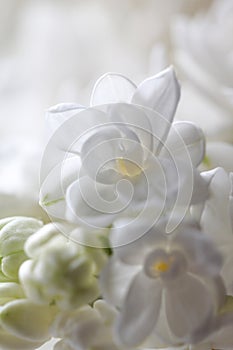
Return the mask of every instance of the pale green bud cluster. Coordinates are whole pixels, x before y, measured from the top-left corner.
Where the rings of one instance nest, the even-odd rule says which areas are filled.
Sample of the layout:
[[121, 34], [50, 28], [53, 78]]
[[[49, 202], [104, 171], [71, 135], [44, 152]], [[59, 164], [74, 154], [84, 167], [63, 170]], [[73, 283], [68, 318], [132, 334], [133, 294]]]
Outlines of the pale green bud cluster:
[[67, 239], [60, 233], [56, 224], [43, 225], [41, 221], [32, 218], [14, 217], [0, 220], [0, 256], [1, 260], [0, 277], [0, 317], [1, 321], [0, 332], [0, 350], [21, 349], [35, 349], [51, 338], [50, 329], [55, 320], [57, 315], [66, 310], [72, 310], [93, 302], [99, 297], [99, 293], [97, 277], [107, 258], [105, 250], [81, 246]]
[[43, 226], [42, 222], [36, 219], [23, 217], [14, 217], [0, 220], [0, 255], [1, 261], [0, 278], [0, 282], [18, 282], [18, 272], [19, 268], [23, 261], [27, 260], [27, 256], [24, 251], [24, 245], [27, 239], [31, 235]]
[[48, 333], [48, 323], [51, 322], [51, 310], [38, 308], [38, 306], [28, 300], [26, 297], [23, 286], [19, 283], [18, 272], [21, 265], [28, 258], [24, 250], [24, 245], [27, 239], [34, 233], [43, 226], [42, 222], [33, 218], [19, 217], [13, 217], [0, 220], [0, 256], [1, 260], [0, 279], [0, 302], [1, 306], [0, 313], [1, 324], [0, 329], [0, 348], [4, 350], [10, 350], [15, 349], [19, 350], [34, 349], [42, 344], [50, 337]]
[[19, 272], [20, 280], [24, 287], [27, 297], [37, 303], [45, 305], [56, 305], [63, 310], [76, 308], [94, 301], [99, 295], [97, 276], [98, 267], [90, 257], [90, 253], [87, 254], [86, 249], [62, 236], [56, 227], [56, 224], [48, 224], [42, 228], [35, 234], [28, 239], [25, 245], [25, 252], [31, 259], [24, 262], [21, 267]]

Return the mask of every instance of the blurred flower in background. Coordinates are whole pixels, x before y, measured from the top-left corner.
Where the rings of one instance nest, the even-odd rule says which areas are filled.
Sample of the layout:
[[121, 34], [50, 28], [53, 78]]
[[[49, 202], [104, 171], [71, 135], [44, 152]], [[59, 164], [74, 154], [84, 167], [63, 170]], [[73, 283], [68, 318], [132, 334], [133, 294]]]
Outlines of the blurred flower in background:
[[[173, 29], [175, 58], [175, 61], [182, 74], [195, 91], [193, 93], [197, 99], [192, 101], [197, 103], [199, 108], [204, 112], [198, 114], [203, 115], [200, 121], [208, 134], [209, 138], [233, 142], [233, 120], [232, 116], [233, 112], [233, 75], [232, 71], [233, 65], [233, 44], [231, 35], [233, 28], [233, 2], [228, 0], [220, 1], [219, 0], [214, 2], [212, 6], [207, 13], [200, 12], [192, 19], [180, 15], [175, 22]], [[191, 116], [193, 111], [188, 112]]]

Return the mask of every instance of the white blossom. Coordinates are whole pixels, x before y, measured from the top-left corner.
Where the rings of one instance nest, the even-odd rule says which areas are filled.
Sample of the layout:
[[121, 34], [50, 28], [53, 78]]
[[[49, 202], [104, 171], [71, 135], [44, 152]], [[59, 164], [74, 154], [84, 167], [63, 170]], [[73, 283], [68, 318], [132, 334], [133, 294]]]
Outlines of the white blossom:
[[[153, 220], [160, 215], [165, 200], [175, 203], [174, 198], [180, 194], [187, 197], [177, 200], [183, 202], [184, 207], [189, 206], [190, 202], [203, 199], [206, 193], [204, 184], [195, 168], [203, 159], [205, 148], [204, 134], [194, 124], [182, 122], [171, 125], [179, 99], [180, 91], [178, 82], [172, 68], [168, 68], [155, 76], [145, 80], [137, 87], [128, 79], [118, 74], [108, 74], [99, 79], [93, 91], [91, 101], [91, 108], [85, 109], [81, 106], [72, 104], [54, 107], [50, 110], [47, 117], [50, 125], [55, 131], [45, 152], [42, 168], [41, 204], [50, 216], [69, 220], [78, 224], [102, 228], [106, 227], [112, 223], [115, 218], [125, 214], [135, 217], [144, 210], [149, 217], [153, 208]], [[181, 182], [179, 186], [186, 190], [181, 191], [173, 184], [177, 181]], [[55, 161], [49, 161], [56, 149]], [[195, 195], [195, 190], [199, 190], [199, 197]]]
[[224, 302], [225, 292], [224, 285], [220, 276], [220, 272], [222, 265], [222, 259], [210, 239], [200, 231], [198, 226], [191, 223], [183, 223], [171, 235], [166, 235], [164, 231], [165, 224], [156, 226], [139, 239], [128, 244], [138, 230], [142, 230], [142, 227], [132, 227], [123, 222], [121, 227], [113, 232], [111, 239], [113, 246], [118, 246], [114, 250], [114, 254], [102, 273], [100, 281], [103, 295], [106, 300], [116, 306], [120, 307], [120, 313], [116, 326], [116, 334], [120, 343], [131, 346], [139, 345], [151, 336], [152, 347], [158, 347], [157, 339], [153, 341], [153, 336], [157, 336], [167, 345], [177, 345], [182, 342], [186, 343], [199, 341], [201, 337], [208, 335], [210, 325], [215, 323], [215, 318]]

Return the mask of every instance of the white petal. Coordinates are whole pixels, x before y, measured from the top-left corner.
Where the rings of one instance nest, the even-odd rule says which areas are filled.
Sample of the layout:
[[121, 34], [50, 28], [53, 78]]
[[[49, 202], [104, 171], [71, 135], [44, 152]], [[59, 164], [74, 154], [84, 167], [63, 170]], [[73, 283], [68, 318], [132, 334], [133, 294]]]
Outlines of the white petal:
[[121, 306], [123, 302], [131, 282], [134, 277], [142, 267], [138, 266], [131, 266], [121, 263], [115, 256], [111, 257], [106, 265], [102, 271], [100, 277], [100, 285], [101, 293], [105, 300], [111, 304], [115, 306]]
[[126, 77], [120, 74], [114, 73], [107, 73], [98, 79], [94, 87], [91, 98], [90, 105], [92, 106], [110, 103], [126, 102], [130, 102], [132, 96], [136, 89], [136, 85]]
[[[202, 203], [202, 200], [199, 204], [192, 207], [191, 208], [191, 215], [196, 221], [196, 222], [200, 223], [201, 217], [206, 203], [204, 200]], [[205, 172], [203, 172], [200, 174], [206, 183], [208, 194], [208, 198], [209, 196], [209, 187], [213, 178], [218, 170], [219, 169], [213, 169], [213, 170]]]
[[193, 168], [191, 161], [186, 162], [186, 161], [177, 158], [172, 160], [164, 159], [161, 160], [164, 170], [164, 175], [166, 179], [166, 204], [167, 216], [170, 212], [170, 217], [167, 218], [169, 219], [166, 230], [168, 234], [173, 231], [182, 221], [186, 215], [191, 204], [203, 203], [208, 196], [208, 186], [205, 180], [200, 176], [199, 171]]
[[160, 245], [167, 241], [164, 233], [161, 229], [161, 227], [157, 226], [151, 228], [150, 225], [146, 219], [138, 221], [136, 220], [132, 221], [128, 219], [119, 219], [114, 222], [113, 227], [110, 232], [111, 247], [114, 247], [114, 252], [119, 259], [127, 264], [134, 265], [142, 265], [144, 260], [147, 253], [152, 250], [156, 245]]
[[189, 154], [193, 165], [195, 167], [199, 165], [203, 159], [205, 151], [205, 138], [202, 130], [190, 122], [177, 122], [173, 123], [168, 136], [165, 146], [161, 152], [161, 155], [165, 157], [171, 155], [174, 157], [177, 157], [181, 159], [185, 156], [187, 159], [187, 153]]
[[[223, 169], [219, 168], [214, 171], [214, 172], [209, 185], [209, 200], [207, 200], [201, 219], [201, 225], [204, 231], [210, 234], [216, 243], [218, 247], [222, 247], [224, 245], [228, 245], [230, 241], [232, 245], [232, 230], [230, 212], [230, 206], [229, 199], [231, 188], [231, 186], [228, 174]], [[208, 175], [209, 172], [205, 173]]]
[[[89, 133], [93, 132], [96, 128], [100, 127], [109, 122], [107, 115], [103, 112], [99, 110], [92, 108], [89, 108], [81, 111], [73, 115], [61, 124], [56, 130], [50, 139], [48, 144], [46, 147], [46, 152], [44, 155], [43, 160], [44, 166], [50, 166], [50, 169], [54, 167], [53, 159], [55, 150], [57, 150], [55, 161], [58, 162], [57, 157], [61, 161], [63, 160], [66, 153], [72, 153], [79, 154], [84, 141], [85, 141]], [[52, 166], [49, 165], [52, 163]]]
[[46, 116], [46, 120], [49, 127], [52, 132], [53, 132], [59, 127], [67, 120], [74, 115], [86, 108], [82, 106], [74, 103], [62, 103], [52, 107], [47, 111]]
[[193, 222], [188, 222], [179, 226], [176, 231], [173, 232], [171, 239], [171, 243], [181, 247], [189, 262], [189, 271], [208, 277], [218, 276], [222, 267], [222, 258], [220, 253], [208, 234], [208, 232], [205, 234], [201, 231], [199, 225]]
[[[117, 126], [122, 130], [129, 139], [133, 139], [134, 134], [136, 136], [134, 140], [139, 142], [149, 151], [153, 151], [153, 141], [157, 142], [159, 140], [153, 140], [153, 132], [151, 120], [151, 115], [148, 110], [141, 107], [130, 104], [118, 104], [111, 106], [109, 109], [110, 120], [115, 123], [117, 123]], [[154, 113], [154, 120], [156, 117], [156, 113]]]
[[139, 272], [135, 277], [131, 284], [124, 303], [117, 321], [116, 334], [120, 343], [130, 346], [136, 346], [142, 343], [151, 333], [155, 326], [159, 316], [161, 300], [161, 295], [162, 291], [160, 282], [158, 280], [147, 278], [144, 274]]
[[172, 122], [179, 100], [180, 96], [180, 88], [173, 69], [171, 66], [163, 71], [156, 75], [143, 81], [138, 87], [132, 99], [132, 103], [138, 104], [152, 109], [164, 116], [168, 121]]
[[194, 205], [205, 202], [207, 199], [209, 195], [209, 189], [208, 184], [204, 178], [201, 175], [198, 170], [194, 169], [193, 176], [193, 188], [191, 204], [195, 204]]
[[67, 213], [66, 211], [67, 218], [73, 222], [79, 223], [82, 222], [82, 224], [89, 226], [89, 225], [93, 226], [97, 228], [103, 228], [108, 226], [112, 223], [113, 219], [124, 207], [121, 201], [119, 201], [115, 193], [115, 186], [109, 185], [103, 185], [99, 183], [96, 183], [91, 179], [86, 176], [74, 182], [68, 187], [66, 195], [67, 207]]
[[213, 305], [210, 298], [209, 291], [200, 280], [190, 275], [186, 275], [178, 281], [177, 281], [176, 285], [171, 288], [167, 288], [165, 297], [166, 299], [166, 309], [168, 322], [171, 330], [174, 334], [182, 339], [188, 337], [197, 329], [204, 323], [206, 322], [213, 311]]
[[104, 128], [99, 128], [94, 134], [89, 137], [83, 145], [81, 151], [81, 155], [82, 165], [89, 176], [96, 181], [104, 183], [114, 183], [121, 177], [114, 168], [114, 163], [119, 156], [120, 158], [120, 145], [122, 137], [120, 132], [115, 126], [109, 126]]

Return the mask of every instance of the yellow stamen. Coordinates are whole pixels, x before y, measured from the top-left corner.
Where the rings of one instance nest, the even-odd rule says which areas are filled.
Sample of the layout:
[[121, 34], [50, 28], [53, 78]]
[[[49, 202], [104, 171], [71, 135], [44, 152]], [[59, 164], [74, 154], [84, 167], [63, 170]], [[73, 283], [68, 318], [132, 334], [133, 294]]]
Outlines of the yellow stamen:
[[120, 158], [116, 160], [117, 168], [120, 174], [121, 174], [124, 176], [132, 177], [136, 176], [140, 174], [142, 170], [138, 165], [128, 160], [121, 158]]
[[170, 267], [169, 263], [166, 262], [161, 260], [162, 261], [159, 261], [155, 263], [154, 263], [152, 267], [155, 272], [160, 273], [166, 272]]

